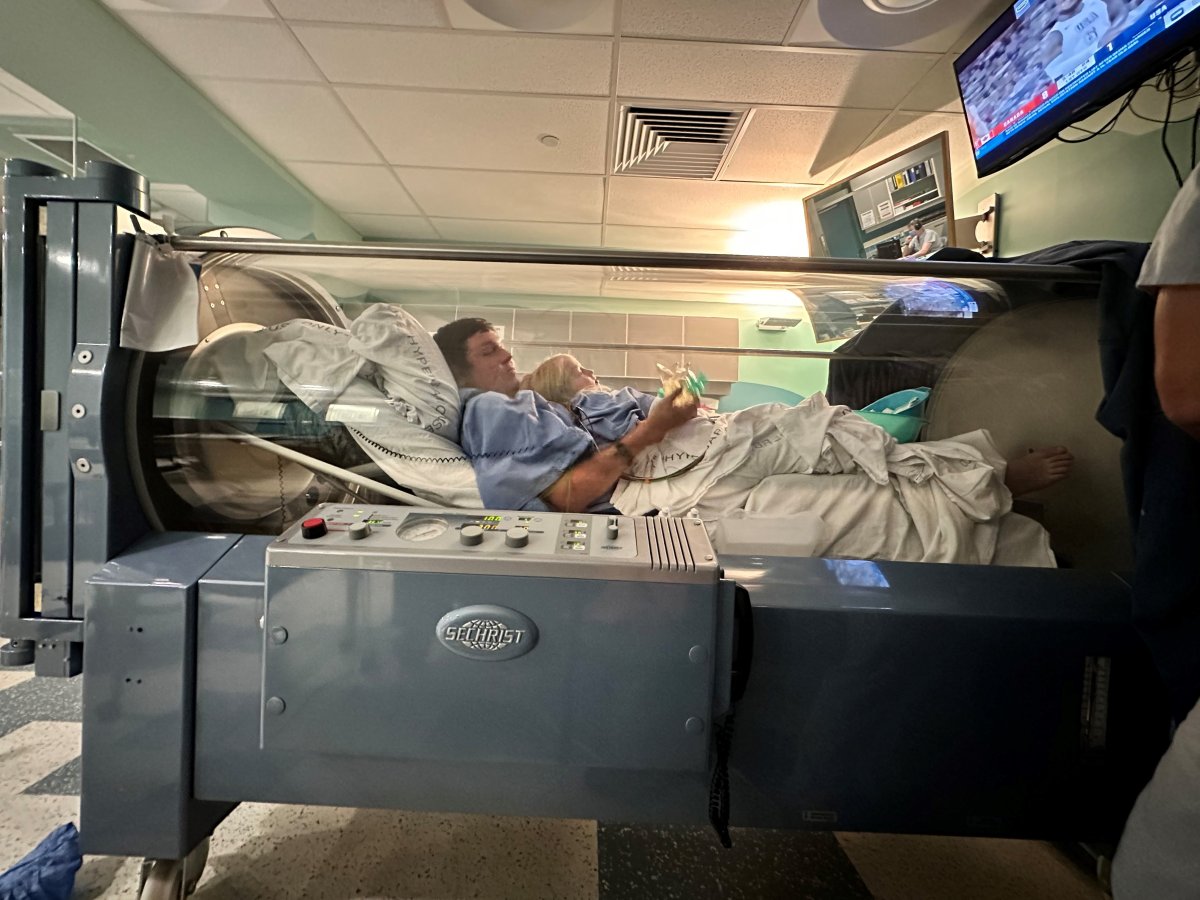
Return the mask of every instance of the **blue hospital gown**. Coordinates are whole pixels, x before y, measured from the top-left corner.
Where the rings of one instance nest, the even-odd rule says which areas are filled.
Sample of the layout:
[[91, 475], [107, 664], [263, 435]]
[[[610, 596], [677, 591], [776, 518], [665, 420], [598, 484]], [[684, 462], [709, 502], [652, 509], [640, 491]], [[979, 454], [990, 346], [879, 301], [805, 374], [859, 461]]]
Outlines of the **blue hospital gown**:
[[571, 400], [580, 422], [598, 441], [611, 443], [628, 434], [641, 420], [645, 419], [655, 396], [626, 387], [616, 391], [586, 391], [578, 394]]
[[[520, 391], [512, 398], [500, 393], [465, 389], [461, 392], [464, 403], [461, 444], [475, 471], [481, 496], [487, 508], [549, 511], [549, 507], [540, 497], [562, 474], [597, 448], [596, 440], [607, 444], [620, 438], [644, 418], [654, 397], [626, 389], [616, 392], [589, 392], [578, 395], [573, 402], [586, 429], [578, 426], [569, 411], [531, 391]], [[588, 511], [610, 511], [608, 493], [592, 504]]]

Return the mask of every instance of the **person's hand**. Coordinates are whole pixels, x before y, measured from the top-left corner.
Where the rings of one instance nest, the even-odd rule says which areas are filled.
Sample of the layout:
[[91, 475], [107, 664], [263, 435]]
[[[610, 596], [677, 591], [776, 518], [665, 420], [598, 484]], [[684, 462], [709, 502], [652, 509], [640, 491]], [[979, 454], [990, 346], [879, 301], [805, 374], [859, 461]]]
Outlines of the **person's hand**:
[[685, 402], [679, 402], [680, 396], [685, 390], [681, 387], [652, 405], [646, 419], [647, 425], [660, 440], [672, 430], [698, 416], [699, 400], [689, 392]]

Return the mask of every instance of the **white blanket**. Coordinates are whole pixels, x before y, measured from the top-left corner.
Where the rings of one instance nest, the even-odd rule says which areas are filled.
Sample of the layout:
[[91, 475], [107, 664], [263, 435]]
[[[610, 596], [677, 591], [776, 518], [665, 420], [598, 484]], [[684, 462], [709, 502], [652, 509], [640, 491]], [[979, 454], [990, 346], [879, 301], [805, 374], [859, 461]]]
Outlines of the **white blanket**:
[[774, 403], [720, 416], [700, 418], [677, 429], [664, 442], [639, 454], [630, 475], [656, 478], [700, 457], [696, 465], [676, 477], [655, 481], [621, 481], [613, 495], [613, 504], [625, 514], [640, 515], [655, 509], [681, 515], [694, 508], [710, 522], [733, 508], [782, 515], [804, 512], [821, 516], [826, 537], [818, 555], [939, 562], [1054, 566], [1045, 531], [1028, 520], [1011, 515], [1011, 494], [1004, 484], [1005, 462], [982, 430], [945, 441], [899, 444], [879, 427], [816, 394], [793, 408]]

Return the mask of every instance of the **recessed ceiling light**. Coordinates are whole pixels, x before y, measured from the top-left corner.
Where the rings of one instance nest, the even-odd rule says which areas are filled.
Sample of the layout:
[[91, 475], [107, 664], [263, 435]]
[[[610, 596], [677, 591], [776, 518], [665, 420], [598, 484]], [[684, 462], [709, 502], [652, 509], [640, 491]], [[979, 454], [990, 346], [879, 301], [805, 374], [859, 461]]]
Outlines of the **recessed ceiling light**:
[[539, 136], [538, 141], [545, 146], [549, 148], [554, 148], [559, 146], [560, 140], [558, 136], [546, 133]]
[[202, 13], [215, 12], [227, 5], [228, 0], [146, 0], [153, 5], [173, 11], [192, 13]]
[[883, 14], [900, 14], [912, 12], [934, 4], [938, 0], [863, 0], [864, 4], [873, 11]]
[[584, 18], [598, 6], [599, 0], [523, 0], [464, 0], [466, 4], [487, 18], [512, 28], [523, 30], [549, 30], [561, 28], [574, 24]]
[[872, 48], [896, 47], [926, 39], [954, 27], [965, 26], [971, 4], [941, 2], [937, 0], [862, 0], [856, 3], [845, 0], [814, 0], [819, 20], [830, 36], [847, 47]]

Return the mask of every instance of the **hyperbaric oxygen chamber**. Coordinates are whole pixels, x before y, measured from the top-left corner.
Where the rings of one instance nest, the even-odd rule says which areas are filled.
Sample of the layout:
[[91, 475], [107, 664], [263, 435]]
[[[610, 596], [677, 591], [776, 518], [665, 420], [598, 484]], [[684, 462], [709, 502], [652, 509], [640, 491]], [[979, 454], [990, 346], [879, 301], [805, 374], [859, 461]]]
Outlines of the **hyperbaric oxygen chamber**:
[[[835, 293], [867, 335], [927, 334], [938, 322], [902, 315], [877, 329], [872, 294], [895, 279], [976, 283], [1000, 305], [933, 361], [926, 437], [989, 426], [1000, 446], [1023, 442], [1022, 406], [1078, 453], [1093, 435], [1086, 395], [1097, 382], [1065, 364], [1061, 332], [1080, 320], [1065, 303], [1094, 304], [1095, 280], [1068, 267], [726, 258], [525, 248], [417, 247], [165, 238], [178, 253], [202, 253], [198, 345], [165, 353], [129, 352], [108, 324], [120, 321], [131, 236], [113, 222], [145, 204], [146, 182], [134, 173], [96, 165], [72, 181], [27, 163], [6, 169], [5, 186], [27, 202], [5, 210], [5, 346], [39, 348], [51, 365], [43, 383], [27, 377], [19, 353], [5, 353], [5, 628], [45, 650], [86, 639], [82, 815], [85, 852], [182, 858], [240, 801], [316, 803], [703, 824], [715, 772], [727, 774], [733, 825], [1075, 838], [1114, 832], [1161, 750], [1152, 676], [1129, 624], [1128, 586], [1112, 571], [1124, 517], [1071, 518], [1069, 494], [1046, 495], [1047, 520], [1071, 548], [1073, 569], [1011, 568], [714, 553], [694, 519], [595, 515], [418, 507], [445, 526], [403, 530], [412, 509], [340, 474], [364, 468], [346, 436], [272, 383], [257, 394], [223, 377], [219, 355], [262, 328], [301, 318], [344, 329], [369, 302], [424, 308], [423, 326], [464, 314], [502, 318], [522, 369], [557, 350], [582, 354], [643, 387], [657, 352], [736, 381], [824, 391], [832, 368], [879, 366], [923, 356], [862, 341], [845, 350], [846, 327], [816, 333], [808, 300]], [[737, 630], [736, 595], [753, 625], [754, 655], [732, 738], [721, 719], [749, 630]], [[1115, 445], [1106, 444], [1078, 480], [1110, 500], [1117, 488]], [[75, 329], [47, 329], [28, 315], [41, 293], [53, 314], [71, 315]], [[50, 422], [34, 386], [85, 412]], [[753, 324], [772, 312], [807, 324], [788, 333], [757, 333]], [[42, 579], [57, 615], [32, 615], [32, 582]], [[46, 279], [39, 277], [36, 237], [39, 205], [46, 213]], [[506, 515], [528, 542], [498, 537]]]

